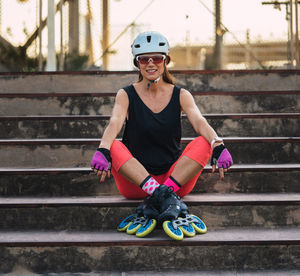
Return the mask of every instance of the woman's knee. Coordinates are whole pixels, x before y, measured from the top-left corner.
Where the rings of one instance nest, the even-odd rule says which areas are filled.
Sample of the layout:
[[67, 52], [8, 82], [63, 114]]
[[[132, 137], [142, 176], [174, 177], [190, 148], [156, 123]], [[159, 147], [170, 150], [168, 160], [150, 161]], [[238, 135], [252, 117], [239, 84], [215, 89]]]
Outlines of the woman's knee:
[[194, 139], [188, 144], [186, 149], [183, 154], [189, 157], [195, 161], [201, 164], [202, 167], [204, 167], [210, 158], [212, 153], [212, 149], [210, 145], [204, 137], [200, 136]]
[[110, 151], [110, 152], [112, 156], [121, 153], [119, 152], [123, 150], [123, 146], [121, 145], [125, 145], [122, 142], [118, 140], [114, 140], [111, 146]]
[[209, 151], [211, 151], [211, 147], [208, 141], [202, 136], [199, 136], [193, 139], [195, 140], [191, 141], [196, 145], [197, 145], [197, 148], [199, 148], [205, 151], [211, 152]]
[[127, 161], [132, 158], [132, 155], [128, 149], [121, 141], [115, 140], [114, 141], [111, 146], [110, 151], [111, 156], [112, 160], [112, 164], [113, 168], [117, 171], [119, 171], [120, 167]]

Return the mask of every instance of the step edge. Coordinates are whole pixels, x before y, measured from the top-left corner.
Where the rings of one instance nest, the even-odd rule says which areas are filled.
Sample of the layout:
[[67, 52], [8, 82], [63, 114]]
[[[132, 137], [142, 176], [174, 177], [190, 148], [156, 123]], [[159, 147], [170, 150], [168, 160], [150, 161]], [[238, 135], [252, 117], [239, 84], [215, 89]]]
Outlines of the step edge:
[[[0, 145], [48, 145], [53, 144], [57, 145], [86, 144], [98, 144], [102, 140], [99, 138], [68, 138], [54, 139], [50, 139], [44, 138], [46, 139], [0, 139]], [[225, 143], [231, 143], [275, 143], [284, 143], [282, 142], [296, 143], [300, 142], [300, 137], [296, 136], [292, 137], [222, 137]], [[181, 143], [183, 144], [188, 143], [197, 137], [181, 137]], [[117, 140], [121, 140], [119, 137]]]
[[[76, 173], [93, 173], [90, 167], [78, 167], [60, 168], [62, 167], [57, 168], [53, 167], [37, 168], [6, 168], [0, 167], [0, 175], [9, 175], [13, 174], [18, 175], [18, 174], [22, 175], [22, 174], [26, 175], [35, 174], [55, 174]], [[259, 172], [282, 171], [287, 171], [300, 170], [300, 163], [292, 163], [290, 164], [253, 164], [233, 165], [230, 170], [230, 173], [237, 172]], [[207, 173], [211, 172], [211, 166], [205, 166], [203, 172]]]
[[[231, 245], [235, 246], [252, 245], [262, 246], [269, 245], [300, 245], [300, 239], [299, 228], [293, 227], [285, 227], [287, 228], [259, 229], [255, 229], [245, 228], [238, 231], [234, 229], [229, 229], [213, 230], [203, 235], [198, 235], [192, 239], [185, 239], [179, 242], [169, 239], [161, 229], [158, 237], [151, 237], [142, 239], [112, 230], [97, 232], [88, 232], [48, 231], [28, 231], [22, 232], [18, 231], [2, 232], [2, 239], [0, 239], [0, 247], [41, 247], [48, 246], [52, 247], [61, 246], [208, 246]], [[256, 236], [248, 239], [249, 232], [254, 232]], [[50, 236], [52, 239], [48, 240]], [[223, 237], [218, 237], [218, 235]]]
[[[117, 93], [115, 92], [96, 92], [98, 91], [92, 92], [88, 91], [86, 92], [22, 92], [0, 92], [0, 98], [36, 98], [59, 97], [88, 97], [86, 96], [93, 97], [115, 97]], [[240, 96], [263, 95], [300, 95], [300, 90], [267, 90], [261, 91], [257, 90], [251, 91], [252, 90], [244, 91], [224, 91], [220, 90], [218, 91], [190, 91], [193, 96]]]
[[[300, 113], [296, 112], [278, 113], [273, 113], [267, 112], [269, 113], [218, 113], [202, 114], [205, 118], [210, 119], [267, 119], [288, 118], [292, 119], [296, 118], [300, 118]], [[28, 120], [88, 120], [96, 120], [100, 119], [105, 120], [109, 120], [111, 116], [110, 114], [104, 115], [100, 114], [98, 115], [22, 115], [0, 116], [0, 121]], [[187, 118], [184, 113], [181, 117], [183, 118]]]
[[[51, 208], [68, 207], [96, 207], [100, 208], [107, 207], [135, 207], [143, 200], [128, 200], [121, 196], [93, 196], [89, 197], [0, 197], [0, 208], [42, 208], [47, 207]], [[296, 206], [300, 205], [300, 193], [285, 193], [277, 194], [279, 193], [259, 194], [212, 194], [206, 193], [208, 194], [196, 194], [188, 195], [182, 199], [189, 206]]]

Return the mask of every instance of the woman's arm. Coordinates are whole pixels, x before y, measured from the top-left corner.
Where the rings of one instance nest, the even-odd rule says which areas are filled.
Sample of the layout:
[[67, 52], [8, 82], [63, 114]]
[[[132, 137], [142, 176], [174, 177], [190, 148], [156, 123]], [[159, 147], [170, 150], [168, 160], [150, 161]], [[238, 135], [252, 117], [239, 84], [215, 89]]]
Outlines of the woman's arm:
[[[207, 120], [203, 117], [200, 111], [195, 102], [193, 97], [190, 92], [184, 89], [181, 89], [180, 96], [180, 101], [181, 107], [196, 132], [197, 133], [202, 136], [211, 144], [215, 138], [219, 137], [218, 136], [212, 127], [208, 124]], [[218, 145], [222, 143], [223, 142], [216, 142], [213, 144], [213, 148]]]
[[193, 96], [187, 90], [181, 89], [180, 98], [180, 102], [182, 109], [186, 114], [195, 131], [200, 135], [204, 137], [211, 145], [213, 149], [213, 154], [211, 159], [212, 171], [213, 172], [215, 171], [217, 166], [219, 169], [219, 174], [221, 179], [224, 180], [224, 172], [228, 172], [227, 171], [233, 163], [232, 157], [227, 149], [223, 144], [223, 141], [218, 139], [218, 136], [212, 127], [208, 124], [207, 120], [203, 117], [199, 109], [195, 103]]
[[118, 92], [115, 99], [115, 103], [113, 108], [111, 117], [109, 123], [104, 132], [99, 147], [103, 148], [110, 149], [111, 146], [113, 142], [121, 130], [126, 118], [128, 112], [129, 102], [128, 96], [126, 92], [122, 89], [118, 91]]
[[127, 95], [125, 91], [122, 89], [118, 91], [115, 100], [115, 102], [110, 120], [108, 125], [105, 129], [99, 147], [95, 153], [92, 160], [91, 164], [91, 168], [97, 175], [100, 179], [100, 182], [104, 182], [106, 176], [110, 177], [111, 173], [111, 166], [112, 162], [110, 154], [110, 149], [113, 142], [119, 133], [125, 121], [128, 111], [129, 104], [129, 100]]

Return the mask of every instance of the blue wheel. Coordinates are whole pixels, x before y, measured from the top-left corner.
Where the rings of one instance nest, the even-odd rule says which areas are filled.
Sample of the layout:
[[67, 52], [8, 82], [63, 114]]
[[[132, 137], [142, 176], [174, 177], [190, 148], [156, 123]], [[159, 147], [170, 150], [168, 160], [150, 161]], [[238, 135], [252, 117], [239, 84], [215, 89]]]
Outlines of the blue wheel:
[[182, 230], [182, 231], [185, 236], [190, 237], [194, 237], [196, 234], [196, 232], [194, 228], [191, 224], [187, 224], [189, 225], [182, 225], [178, 227]]
[[175, 230], [171, 222], [172, 221], [165, 221], [163, 224], [163, 228], [166, 234], [170, 237], [175, 240], [182, 240], [184, 236], [182, 231], [179, 227], [176, 229]]
[[138, 220], [138, 222], [133, 221], [128, 227], [126, 231], [126, 233], [132, 235], [132, 234], [136, 234], [136, 233], [141, 226], [141, 224]]
[[122, 221], [121, 222], [117, 228], [118, 231], [123, 232], [127, 230], [127, 229], [136, 217], [137, 216], [133, 214], [128, 216]]
[[146, 225], [145, 226], [141, 225], [138, 229], [136, 233], [136, 236], [141, 238], [146, 236], [152, 232], [155, 228], [157, 223], [155, 219], [150, 219]]
[[194, 215], [190, 215], [196, 220], [198, 221], [196, 222], [192, 222], [191, 224], [196, 231], [197, 233], [202, 234], [206, 233], [207, 232], [207, 228], [204, 222], [198, 217]]

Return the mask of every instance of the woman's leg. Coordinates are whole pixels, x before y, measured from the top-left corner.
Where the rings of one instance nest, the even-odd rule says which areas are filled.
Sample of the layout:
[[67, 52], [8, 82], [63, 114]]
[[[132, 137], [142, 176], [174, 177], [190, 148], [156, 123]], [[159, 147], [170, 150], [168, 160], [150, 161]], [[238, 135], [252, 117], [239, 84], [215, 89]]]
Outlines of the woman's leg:
[[[163, 183], [171, 175], [177, 182], [181, 184], [181, 188], [176, 192], [181, 198], [191, 192], [204, 167], [208, 161], [212, 153], [212, 150], [209, 144], [202, 136], [196, 138], [188, 144], [180, 157], [165, 175], [153, 176], [159, 183]], [[119, 141], [115, 140], [111, 147], [112, 165], [112, 173], [115, 179], [118, 189], [123, 196], [129, 199], [139, 199], [147, 197], [147, 193], [142, 190], [139, 185], [149, 174], [145, 169], [132, 155], [124, 144]]]
[[176, 162], [170, 169], [167, 176], [172, 176], [181, 186], [177, 193], [181, 197], [183, 197], [192, 191], [196, 183], [196, 182], [212, 154], [212, 150], [210, 144], [201, 136], [196, 138], [188, 144], [180, 157]]
[[142, 190], [139, 185], [142, 183], [149, 174], [143, 166], [135, 159], [127, 148], [121, 141], [115, 140], [112, 145], [110, 150], [112, 159], [112, 173], [116, 182], [119, 192], [125, 197], [129, 199], [138, 199], [146, 197], [147, 193]]

